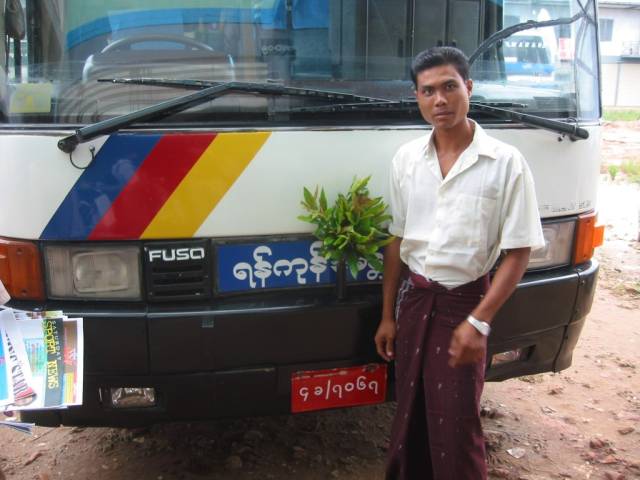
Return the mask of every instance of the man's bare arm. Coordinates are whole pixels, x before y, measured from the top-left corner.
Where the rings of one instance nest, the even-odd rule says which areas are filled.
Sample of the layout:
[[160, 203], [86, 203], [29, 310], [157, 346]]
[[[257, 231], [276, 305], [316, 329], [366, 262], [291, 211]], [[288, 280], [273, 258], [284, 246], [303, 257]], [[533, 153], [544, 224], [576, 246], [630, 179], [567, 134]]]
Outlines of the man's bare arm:
[[[507, 250], [506, 255], [493, 277], [491, 285], [487, 293], [471, 314], [478, 319], [490, 323], [500, 308], [512, 294], [523, 275], [529, 262], [530, 247]], [[454, 332], [449, 350], [450, 358], [449, 364], [453, 367], [479, 361], [486, 349], [486, 338], [469, 323], [465, 321], [458, 326]]]
[[387, 361], [393, 360], [394, 356], [395, 324], [394, 311], [395, 303], [402, 267], [402, 262], [400, 258], [400, 246], [402, 239], [397, 237], [385, 248], [384, 257], [383, 290], [383, 300], [382, 317], [377, 331], [375, 337], [376, 348], [379, 355]]
[[506, 255], [497, 270], [492, 280], [490, 288], [482, 300], [472, 312], [472, 315], [480, 320], [491, 323], [497, 312], [511, 295], [525, 272], [529, 262], [530, 252], [531, 248], [523, 248], [507, 250]]

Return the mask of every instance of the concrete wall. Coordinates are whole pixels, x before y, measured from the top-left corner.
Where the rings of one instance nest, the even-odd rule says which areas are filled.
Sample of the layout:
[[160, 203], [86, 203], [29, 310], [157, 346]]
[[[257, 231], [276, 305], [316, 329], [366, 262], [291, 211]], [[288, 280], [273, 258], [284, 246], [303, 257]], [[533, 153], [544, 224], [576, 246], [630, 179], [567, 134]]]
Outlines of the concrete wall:
[[640, 107], [640, 61], [616, 60], [602, 58], [602, 102], [605, 107], [611, 106], [622, 107]]

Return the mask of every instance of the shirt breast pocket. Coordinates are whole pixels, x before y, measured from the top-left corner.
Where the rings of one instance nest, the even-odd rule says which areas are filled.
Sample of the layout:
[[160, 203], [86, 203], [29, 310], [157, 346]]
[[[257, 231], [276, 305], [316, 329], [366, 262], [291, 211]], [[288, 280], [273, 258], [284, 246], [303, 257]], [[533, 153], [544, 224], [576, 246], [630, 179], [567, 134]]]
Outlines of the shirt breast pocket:
[[492, 218], [495, 214], [496, 200], [491, 198], [462, 193], [458, 193], [451, 196], [444, 208], [439, 209], [438, 227], [441, 233], [442, 249], [453, 251], [485, 250], [488, 246], [488, 233], [492, 222]]

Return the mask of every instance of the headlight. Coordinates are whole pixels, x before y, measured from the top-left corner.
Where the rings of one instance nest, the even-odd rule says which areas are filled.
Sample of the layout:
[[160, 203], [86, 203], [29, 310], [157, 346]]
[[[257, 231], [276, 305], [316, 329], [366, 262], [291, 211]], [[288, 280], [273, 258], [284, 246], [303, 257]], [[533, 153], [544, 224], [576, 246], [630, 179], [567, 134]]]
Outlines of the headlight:
[[141, 299], [140, 276], [140, 249], [134, 246], [92, 247], [86, 246], [45, 246], [45, 260], [47, 280], [50, 297], [60, 299], [82, 298], [124, 300], [137, 300]]
[[571, 249], [573, 241], [575, 225], [575, 221], [569, 221], [567, 222], [550, 223], [542, 225], [545, 242], [545, 247], [532, 252], [528, 266], [529, 269], [546, 268], [570, 264], [571, 258]]

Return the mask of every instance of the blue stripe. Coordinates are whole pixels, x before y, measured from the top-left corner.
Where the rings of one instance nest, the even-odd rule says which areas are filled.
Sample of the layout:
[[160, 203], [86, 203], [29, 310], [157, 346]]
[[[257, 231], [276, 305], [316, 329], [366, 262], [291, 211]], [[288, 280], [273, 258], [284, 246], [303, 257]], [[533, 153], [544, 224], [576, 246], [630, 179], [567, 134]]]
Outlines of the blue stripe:
[[40, 236], [44, 240], [81, 240], [86, 239], [111, 206], [112, 203], [129, 181], [140, 165], [160, 139], [162, 135], [139, 135], [117, 134], [111, 136], [105, 143], [90, 166], [82, 174], [59, 207]]
[[109, 17], [102, 17], [82, 25], [72, 30], [67, 33], [67, 49], [71, 48], [95, 37], [126, 29], [165, 25], [196, 24], [200, 22], [206, 23], [217, 23], [222, 21], [226, 23], [254, 23], [276, 28], [284, 28], [283, 19], [277, 18], [278, 8], [270, 9], [216, 8], [197, 9], [170, 9], [139, 11], [131, 11], [109, 15]]

